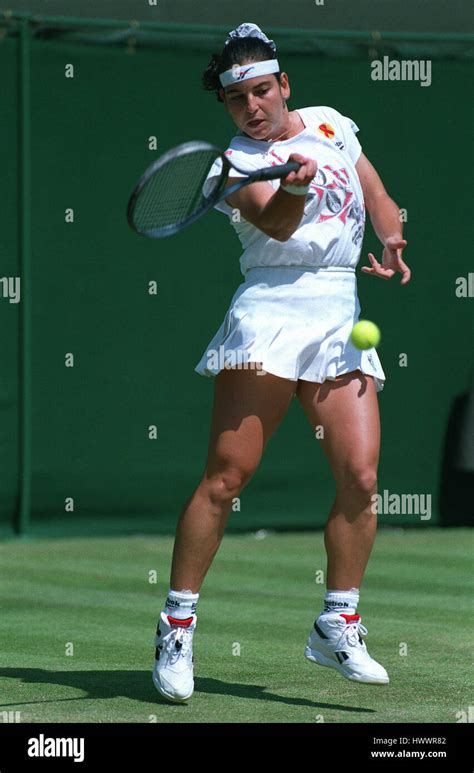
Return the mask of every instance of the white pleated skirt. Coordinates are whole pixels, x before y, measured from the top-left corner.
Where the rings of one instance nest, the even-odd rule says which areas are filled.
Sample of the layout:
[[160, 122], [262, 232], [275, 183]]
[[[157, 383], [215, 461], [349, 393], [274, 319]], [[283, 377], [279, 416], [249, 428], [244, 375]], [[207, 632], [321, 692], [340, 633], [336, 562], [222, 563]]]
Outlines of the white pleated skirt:
[[221, 325], [207, 346], [195, 369], [198, 374], [208, 377], [215, 376], [225, 368], [234, 367], [247, 369], [261, 363], [257, 369], [294, 381], [300, 379], [322, 383], [327, 379], [333, 380], [340, 375], [358, 369], [363, 373], [374, 377], [377, 392], [383, 389], [385, 377], [376, 349], [360, 350], [351, 343], [350, 336], [353, 327], [359, 319], [360, 307], [357, 291], [357, 281], [354, 269], [342, 267], [317, 268], [284, 266], [278, 267], [251, 268], [232, 297], [229, 308]]

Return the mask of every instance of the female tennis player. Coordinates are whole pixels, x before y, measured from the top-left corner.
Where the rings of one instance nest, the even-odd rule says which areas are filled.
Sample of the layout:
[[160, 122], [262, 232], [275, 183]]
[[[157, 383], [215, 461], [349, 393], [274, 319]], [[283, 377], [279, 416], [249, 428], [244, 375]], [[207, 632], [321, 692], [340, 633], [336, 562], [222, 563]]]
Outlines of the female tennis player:
[[[214, 91], [238, 129], [226, 152], [245, 171], [296, 160], [301, 167], [280, 180], [253, 182], [214, 206], [228, 215], [244, 249], [239, 262], [245, 280], [236, 290], [223, 322], [194, 370], [216, 380], [207, 462], [201, 482], [186, 502], [177, 526], [168, 595], [157, 626], [153, 681], [160, 694], [172, 701], [183, 702], [194, 693], [192, 642], [201, 586], [222, 539], [232, 502], [255, 473], [267, 443], [281, 421], [294, 397], [298, 398], [312, 428], [322, 427], [322, 445], [335, 479], [336, 495], [325, 529], [327, 566], [325, 604], [309, 635], [304, 653], [311, 662], [338, 670], [346, 679], [380, 685], [390, 681], [386, 669], [370, 656], [362, 636], [368, 633], [356, 611], [362, 580], [376, 534], [377, 515], [372, 512], [371, 496], [377, 492], [380, 428], [377, 392], [383, 388], [385, 375], [375, 348], [360, 351], [351, 343], [350, 333], [360, 314], [355, 269], [360, 258], [366, 208], [383, 247], [381, 263], [369, 252], [370, 265], [361, 270], [386, 280], [400, 272], [405, 285], [412, 274], [402, 258], [403, 240], [398, 205], [388, 196], [380, 177], [360, 148], [356, 123], [330, 106], [313, 106], [287, 111], [290, 88], [287, 74], [280, 71], [275, 45], [256, 24], [246, 22], [230, 32], [220, 55], [214, 54], [203, 76], [204, 89]], [[208, 180], [219, 171], [211, 169]]]

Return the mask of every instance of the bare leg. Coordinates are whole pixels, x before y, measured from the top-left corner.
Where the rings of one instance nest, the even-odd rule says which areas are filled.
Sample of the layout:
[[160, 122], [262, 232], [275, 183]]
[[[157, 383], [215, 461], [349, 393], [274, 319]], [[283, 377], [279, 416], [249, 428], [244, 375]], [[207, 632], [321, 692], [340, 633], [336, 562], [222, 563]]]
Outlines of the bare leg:
[[326, 584], [328, 589], [347, 590], [353, 587], [360, 588], [375, 538], [377, 526], [377, 515], [371, 512], [371, 496], [377, 492], [377, 473], [380, 445], [380, 424], [377, 395], [373, 378], [356, 370], [333, 381], [326, 380], [323, 384], [299, 380], [297, 390], [297, 396], [313, 428], [321, 424], [325, 430], [321, 444], [330, 464], [336, 483], [336, 497], [325, 528], [325, 544], [327, 555], [327, 569]]
[[203, 477], [196, 489], [186, 502], [179, 518], [174, 546], [170, 580], [170, 587], [176, 590], [190, 590], [194, 593], [199, 592], [207, 572], [218, 549], [224, 533], [233, 498], [238, 496], [253, 475], [261, 459], [266, 443], [283, 418], [295, 393], [297, 383], [271, 374], [259, 375], [256, 369], [244, 369], [230, 368], [222, 370], [215, 378], [214, 406], [210, 432], [208, 457]]

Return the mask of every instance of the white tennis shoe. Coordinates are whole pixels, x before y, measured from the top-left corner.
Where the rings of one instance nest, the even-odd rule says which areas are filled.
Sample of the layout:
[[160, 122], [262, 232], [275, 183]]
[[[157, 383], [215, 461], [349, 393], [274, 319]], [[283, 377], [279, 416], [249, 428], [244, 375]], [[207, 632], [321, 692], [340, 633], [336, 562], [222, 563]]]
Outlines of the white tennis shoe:
[[385, 669], [370, 656], [362, 636], [368, 633], [367, 629], [361, 623], [361, 617], [357, 614], [335, 613], [322, 613], [315, 622], [307, 642], [304, 652], [305, 657], [318, 664], [336, 669], [345, 677], [353, 681], [374, 684], [385, 684], [389, 682], [389, 677]]
[[192, 639], [197, 622], [197, 618], [195, 614], [184, 620], [173, 617], [162, 611], [157, 626], [155, 640], [155, 663], [153, 671], [153, 681], [156, 688], [161, 695], [173, 702], [182, 702], [190, 698], [194, 690], [194, 660], [192, 650]]

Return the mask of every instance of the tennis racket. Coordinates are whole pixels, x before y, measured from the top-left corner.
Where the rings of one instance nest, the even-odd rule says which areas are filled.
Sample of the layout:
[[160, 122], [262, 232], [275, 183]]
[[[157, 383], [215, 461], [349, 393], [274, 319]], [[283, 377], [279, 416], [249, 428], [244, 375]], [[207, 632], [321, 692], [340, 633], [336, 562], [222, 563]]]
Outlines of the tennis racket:
[[[129, 198], [127, 213], [128, 223], [135, 231], [146, 236], [158, 238], [172, 235], [189, 225], [207, 212], [219, 201], [253, 182], [283, 178], [292, 171], [297, 171], [302, 164], [295, 161], [263, 168], [249, 173], [230, 161], [221, 149], [205, 141], [192, 141], [183, 143], [169, 150], [150, 165], [140, 178]], [[225, 187], [231, 168], [246, 176], [233, 185]], [[213, 167], [215, 172], [204, 185]]]

